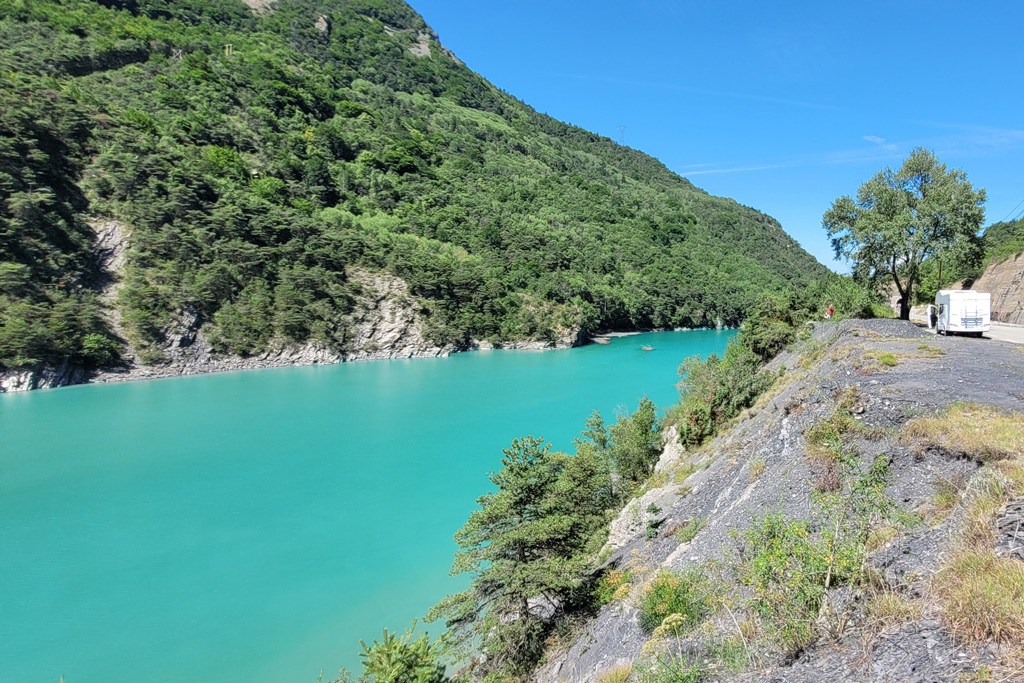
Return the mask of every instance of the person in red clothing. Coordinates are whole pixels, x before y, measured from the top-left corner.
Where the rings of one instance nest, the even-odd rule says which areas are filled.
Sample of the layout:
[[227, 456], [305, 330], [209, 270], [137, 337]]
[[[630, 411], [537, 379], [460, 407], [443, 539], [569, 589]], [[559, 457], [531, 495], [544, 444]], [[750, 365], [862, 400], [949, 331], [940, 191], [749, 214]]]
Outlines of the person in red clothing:
[[834, 305], [830, 304], [827, 311], [825, 315], [824, 314], [825, 319], [831, 319], [831, 318], [834, 314]]

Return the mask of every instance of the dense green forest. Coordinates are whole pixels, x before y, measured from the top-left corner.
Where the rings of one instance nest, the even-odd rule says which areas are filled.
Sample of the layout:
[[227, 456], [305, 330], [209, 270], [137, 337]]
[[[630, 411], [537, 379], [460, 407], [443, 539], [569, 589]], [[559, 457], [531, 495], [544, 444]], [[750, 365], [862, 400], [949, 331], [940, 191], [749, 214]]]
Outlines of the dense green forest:
[[986, 260], [991, 263], [997, 263], [1024, 253], [1024, 217], [1008, 222], [1004, 221], [991, 225], [986, 228], [982, 239]]
[[922, 286], [914, 297], [917, 304], [933, 303], [936, 291], [960, 281], [964, 287], [971, 287], [988, 267], [1024, 253], [1024, 218], [1011, 221], [1004, 221], [993, 224], [985, 228], [983, 235], [965, 249], [961, 249], [945, 259], [932, 259], [926, 262], [922, 270]]
[[[108, 364], [125, 340], [148, 362], [159, 361], [165, 326], [183, 309], [199, 317], [217, 350], [249, 355], [275, 344], [313, 340], [342, 351], [349, 342], [351, 306], [359, 291], [346, 275], [347, 265], [388, 271], [408, 281], [437, 343], [462, 343], [471, 337], [494, 339], [550, 338], [558, 327], [619, 328], [736, 324], [764, 292], [798, 288], [825, 271], [767, 215], [700, 191], [649, 156], [543, 115], [487, 82], [447, 53], [416, 11], [396, 0], [282, 0], [260, 14], [238, 0], [0, 0], [0, 338], [0, 367], [69, 361], [87, 366]], [[132, 231], [119, 307], [127, 340], [107, 328], [94, 292], [97, 279], [88, 220], [122, 219]]]

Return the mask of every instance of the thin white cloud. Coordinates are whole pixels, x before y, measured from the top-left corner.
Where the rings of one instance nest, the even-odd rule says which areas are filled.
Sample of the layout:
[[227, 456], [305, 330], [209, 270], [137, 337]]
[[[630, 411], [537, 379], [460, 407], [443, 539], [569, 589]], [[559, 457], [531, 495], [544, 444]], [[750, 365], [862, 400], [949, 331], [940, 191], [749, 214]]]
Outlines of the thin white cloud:
[[861, 138], [888, 150], [897, 150], [897, 145], [891, 143], [887, 143], [885, 138], [873, 135], [866, 135]]
[[894, 153], [890, 150], [885, 153], [881, 153], [868, 156], [852, 151], [841, 151], [775, 160], [739, 162], [732, 164], [724, 164], [719, 168], [705, 168], [719, 165], [706, 163], [698, 164], [691, 164], [673, 171], [684, 177], [690, 177], [699, 175], [750, 172], [788, 168], [823, 166], [831, 165], [889, 161], [900, 158], [899, 154]]
[[[690, 171], [684, 170], [678, 171], [679, 175], [686, 177], [709, 174], [718, 174], [757, 171], [784, 168], [789, 168], [797, 164], [779, 164], [777, 165], [745, 166], [740, 167], [724, 168], [704, 170]], [[703, 164], [700, 166], [705, 166], [709, 164]]]

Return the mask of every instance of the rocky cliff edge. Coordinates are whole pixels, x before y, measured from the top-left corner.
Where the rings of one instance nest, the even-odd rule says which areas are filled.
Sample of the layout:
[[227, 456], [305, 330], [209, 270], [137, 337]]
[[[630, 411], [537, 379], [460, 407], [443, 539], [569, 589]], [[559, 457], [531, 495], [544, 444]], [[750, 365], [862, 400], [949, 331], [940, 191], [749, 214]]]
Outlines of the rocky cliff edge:
[[[1017, 347], [986, 339], [938, 338], [905, 321], [848, 321], [818, 324], [796, 348], [774, 360], [768, 371], [783, 373], [775, 386], [719, 436], [699, 449], [685, 451], [668, 429], [667, 444], [649, 488], [627, 506], [612, 524], [602, 559], [606, 570], [616, 569], [619, 584], [613, 599], [548, 658], [533, 678], [538, 681], [642, 680], [668, 665], [700, 674], [693, 678], [653, 678], [649, 680], [838, 681], [941, 681], [1022, 680], [1013, 645], [985, 635], [970, 639], [951, 620], [937, 584], [946, 560], [964, 541], [974, 497], [1003, 475], [967, 444], [941, 446], [913, 436], [917, 419], [945, 415], [951, 406], [970, 416], [971, 406], [994, 406], [996, 411], [1024, 410], [1024, 355]], [[885, 471], [884, 495], [905, 525], [884, 526], [868, 539], [863, 576], [870, 576], [872, 584], [835, 582], [823, 601], [808, 642], [794, 649], [783, 648], [756, 607], [749, 575], [751, 547], [744, 547], [750, 527], [770, 512], [792, 520], [809, 520], [812, 533], [820, 533], [823, 521], [816, 502], [822, 492], [845, 490], [831, 461], [821, 456], [822, 425], [833, 424], [840, 413], [847, 425], [843, 450], [855, 455], [857, 473], [880, 461]], [[656, 576], [667, 570], [678, 576], [694, 570], [714, 587], [706, 618], [694, 628], [662, 627], [650, 633], [639, 620]], [[999, 520], [984, 519], [981, 536], [1020, 554], [1021, 486], [1003, 481]], [[1024, 563], [1013, 559], [1017, 585], [1024, 592]], [[841, 524], [854, 524], [852, 512]]]

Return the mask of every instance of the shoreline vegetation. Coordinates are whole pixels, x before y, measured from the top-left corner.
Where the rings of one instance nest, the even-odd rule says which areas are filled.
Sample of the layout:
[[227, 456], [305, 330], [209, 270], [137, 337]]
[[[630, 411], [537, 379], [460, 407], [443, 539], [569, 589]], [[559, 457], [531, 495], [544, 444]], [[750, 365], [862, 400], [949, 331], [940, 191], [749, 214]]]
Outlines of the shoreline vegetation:
[[[819, 318], [817, 297], [764, 296], [722, 356], [691, 357], [680, 365], [680, 402], [659, 415], [657, 407], [644, 397], [633, 413], [620, 413], [610, 425], [595, 410], [576, 440], [574, 454], [550, 451], [551, 446], [529, 435], [516, 439], [503, 451], [502, 468], [490, 476], [495, 489], [476, 500], [480, 506], [454, 537], [459, 547], [451, 573], [469, 573], [472, 578], [468, 590], [445, 598], [427, 613], [426, 622], [442, 622], [448, 630], [433, 644], [421, 634], [415, 649], [409, 644], [411, 629], [401, 641], [385, 631], [383, 641], [363, 646], [364, 671], [360, 681], [416, 681], [417, 672], [434, 672], [423, 680], [446, 681], [444, 663], [460, 665], [459, 680], [525, 680], [541, 663], [554, 642], [561, 643], [629, 586], [607, 561], [612, 523], [665, 476], [655, 470], [666, 444], [665, 434], [685, 449], [698, 449], [781, 378], [767, 363], [797, 339], [806, 322]], [[829, 280], [833, 298], [860, 303], [845, 310], [869, 313], [881, 305], [849, 280]], [[643, 512], [648, 540], [662, 534], [661, 509], [652, 502]], [[692, 537], [702, 525], [692, 523], [677, 530]], [[405, 661], [398, 669], [384, 671], [381, 662]], [[334, 683], [355, 680], [343, 670]], [[670, 593], [678, 585], [667, 579]], [[665, 614], [650, 622], [659, 626]]]
[[474, 340], [464, 348], [441, 349], [434, 347], [417, 352], [404, 351], [397, 353], [384, 349], [356, 355], [337, 354], [327, 349], [309, 345], [267, 352], [256, 357], [202, 355], [200, 363], [191, 359], [177, 363], [172, 362], [155, 365], [139, 365], [91, 370], [80, 368], [43, 368], [12, 370], [0, 370], [0, 393], [79, 385], [144, 381], [196, 375], [287, 367], [296, 367], [382, 360], [447, 357], [456, 353], [481, 352], [496, 350], [539, 351], [557, 351], [593, 344], [606, 344], [617, 338], [653, 333], [722, 329], [726, 331], [737, 327], [724, 327], [643, 329], [630, 331], [597, 331], [573, 344], [566, 340], [550, 341], [512, 341], [496, 343]]

